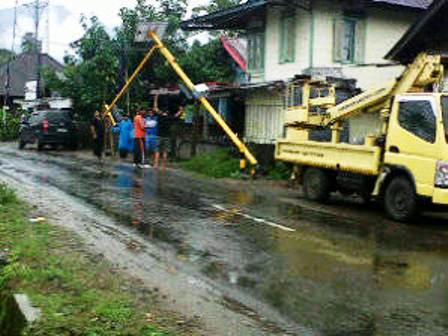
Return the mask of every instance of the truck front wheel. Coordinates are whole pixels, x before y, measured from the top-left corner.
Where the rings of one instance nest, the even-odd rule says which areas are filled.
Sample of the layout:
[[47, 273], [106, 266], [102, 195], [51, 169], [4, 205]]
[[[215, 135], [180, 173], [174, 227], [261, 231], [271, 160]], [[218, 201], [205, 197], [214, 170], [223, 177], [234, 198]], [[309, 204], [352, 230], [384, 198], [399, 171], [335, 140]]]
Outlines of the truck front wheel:
[[386, 187], [384, 194], [384, 207], [388, 216], [394, 220], [401, 222], [405, 222], [411, 220], [417, 213], [417, 198], [412, 183], [405, 177], [395, 177]]
[[305, 197], [310, 200], [314, 201], [323, 202], [327, 201], [330, 195], [330, 179], [327, 173], [321, 169], [313, 168], [309, 168], [305, 170], [303, 178], [303, 185]]

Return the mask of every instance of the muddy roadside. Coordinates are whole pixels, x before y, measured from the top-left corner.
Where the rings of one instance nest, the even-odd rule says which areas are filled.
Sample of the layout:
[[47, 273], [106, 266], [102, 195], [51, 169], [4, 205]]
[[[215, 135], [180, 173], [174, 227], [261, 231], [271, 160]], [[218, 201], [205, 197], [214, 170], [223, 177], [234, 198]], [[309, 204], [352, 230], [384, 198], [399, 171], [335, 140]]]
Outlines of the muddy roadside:
[[[157, 288], [149, 289], [137, 278], [130, 276], [114, 266], [100, 254], [88, 248], [79, 237], [68, 230], [50, 223], [37, 208], [29, 208], [22, 202], [4, 185], [0, 183], [0, 255], [2, 262], [0, 262], [0, 336], [41, 335], [153, 335], [161, 336], [178, 335], [203, 335], [198, 319], [188, 319], [180, 314], [164, 308]], [[20, 306], [14, 298], [22, 292], [35, 308]], [[35, 310], [31, 321], [30, 309]]]

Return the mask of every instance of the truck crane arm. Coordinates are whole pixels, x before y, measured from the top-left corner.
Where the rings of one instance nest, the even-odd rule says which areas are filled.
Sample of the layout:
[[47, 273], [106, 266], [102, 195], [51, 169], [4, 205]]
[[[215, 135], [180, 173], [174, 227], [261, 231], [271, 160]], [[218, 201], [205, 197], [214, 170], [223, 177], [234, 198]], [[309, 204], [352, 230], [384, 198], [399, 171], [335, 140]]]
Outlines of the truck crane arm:
[[369, 90], [351, 98], [327, 110], [320, 126], [329, 126], [352, 117], [358, 114], [368, 112], [375, 112], [387, 107], [390, 102], [390, 97], [394, 95], [413, 91], [418, 92], [423, 91], [430, 85], [437, 84], [441, 82], [443, 78], [443, 68], [440, 55], [430, 55], [422, 53], [405, 69], [400, 77], [382, 87]]

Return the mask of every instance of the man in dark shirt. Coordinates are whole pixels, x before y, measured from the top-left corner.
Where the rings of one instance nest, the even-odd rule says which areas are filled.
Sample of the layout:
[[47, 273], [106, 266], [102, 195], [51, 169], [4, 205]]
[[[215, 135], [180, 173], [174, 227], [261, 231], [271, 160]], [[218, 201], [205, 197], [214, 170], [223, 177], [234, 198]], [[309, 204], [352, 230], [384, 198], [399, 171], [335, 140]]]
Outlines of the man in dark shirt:
[[91, 123], [91, 129], [93, 140], [93, 150], [94, 154], [98, 159], [101, 164], [102, 162], [102, 155], [104, 148], [104, 122], [99, 111], [95, 111], [94, 117]]
[[154, 154], [154, 168], [158, 168], [160, 159], [160, 154], [162, 154], [162, 165], [165, 170], [167, 162], [168, 157], [169, 145], [172, 134], [171, 133], [172, 128], [173, 124], [181, 115], [182, 111], [177, 112], [175, 115], [170, 115], [165, 112], [157, 111], [158, 115], [158, 145]]

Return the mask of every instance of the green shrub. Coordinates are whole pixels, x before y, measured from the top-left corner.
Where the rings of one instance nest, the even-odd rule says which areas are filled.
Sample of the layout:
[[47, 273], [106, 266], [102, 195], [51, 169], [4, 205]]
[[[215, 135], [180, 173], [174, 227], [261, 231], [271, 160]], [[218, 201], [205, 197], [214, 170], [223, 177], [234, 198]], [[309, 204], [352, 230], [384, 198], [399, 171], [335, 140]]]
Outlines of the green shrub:
[[17, 139], [18, 137], [20, 126], [20, 117], [15, 113], [11, 112], [7, 112], [6, 115], [6, 126], [3, 122], [3, 119], [5, 111], [2, 109], [0, 109], [0, 141], [9, 141]]
[[198, 155], [191, 159], [182, 163], [182, 167], [190, 171], [196, 172], [210, 177], [218, 178], [235, 177], [239, 175], [239, 161], [238, 157], [232, 154], [231, 150], [227, 149], [220, 149], [210, 153]]
[[287, 180], [291, 177], [292, 170], [291, 166], [286, 164], [282, 162], [277, 161], [267, 172], [267, 178], [271, 180]]
[[12, 190], [4, 184], [2, 183], [0, 183], [0, 205], [3, 206], [9, 204], [15, 203], [17, 202], [17, 198], [13, 190]]

